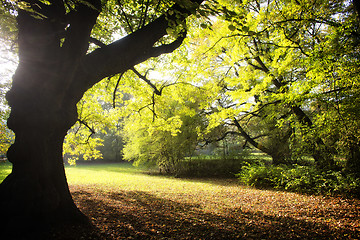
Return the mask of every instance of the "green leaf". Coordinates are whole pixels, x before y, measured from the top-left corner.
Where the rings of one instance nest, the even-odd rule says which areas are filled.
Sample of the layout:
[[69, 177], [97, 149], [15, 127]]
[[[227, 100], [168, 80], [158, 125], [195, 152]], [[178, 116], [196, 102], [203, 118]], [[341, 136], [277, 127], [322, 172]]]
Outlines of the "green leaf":
[[249, 32], [249, 27], [247, 26], [243, 26], [242, 29], [242, 31], [247, 32]]
[[209, 26], [207, 24], [203, 23], [201, 23], [200, 26], [201, 28], [205, 29]]
[[236, 29], [237, 28], [233, 25], [229, 25], [228, 28], [230, 31], [235, 31]]

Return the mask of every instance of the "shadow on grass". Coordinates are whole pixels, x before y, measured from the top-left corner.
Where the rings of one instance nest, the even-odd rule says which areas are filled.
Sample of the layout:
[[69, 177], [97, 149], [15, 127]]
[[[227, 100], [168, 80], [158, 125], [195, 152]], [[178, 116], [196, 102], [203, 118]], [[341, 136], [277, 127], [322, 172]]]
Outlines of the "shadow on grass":
[[159, 198], [153, 195], [143, 192], [134, 192], [98, 193], [95, 196], [89, 192], [83, 191], [73, 192], [74, 198], [82, 211], [91, 218], [97, 230], [92, 239], [98, 235], [100, 239], [358, 239], [359, 232], [344, 228], [332, 229], [325, 224], [300, 220], [290, 217], [266, 215], [260, 212], [245, 212], [240, 209], [231, 209], [225, 214], [219, 215], [203, 211], [198, 204], [190, 204]]

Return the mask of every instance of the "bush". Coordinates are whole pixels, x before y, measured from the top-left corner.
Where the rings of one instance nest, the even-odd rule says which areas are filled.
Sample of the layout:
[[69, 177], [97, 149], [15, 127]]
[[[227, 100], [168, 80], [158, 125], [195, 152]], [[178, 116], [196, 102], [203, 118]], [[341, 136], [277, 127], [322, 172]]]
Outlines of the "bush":
[[288, 165], [272, 166], [266, 166], [257, 164], [249, 165], [242, 167], [241, 172], [236, 175], [242, 183], [259, 188], [268, 188], [279, 189], [301, 193], [316, 194], [322, 194], [333, 195], [338, 194], [350, 196], [359, 197], [360, 187], [360, 179], [359, 179], [352, 175], [347, 175], [340, 171], [330, 171], [322, 172], [311, 166]]
[[237, 156], [222, 158], [200, 158], [183, 160], [177, 163], [176, 170], [176, 176], [181, 177], [235, 177], [235, 174], [241, 171], [242, 167], [246, 164], [248, 160], [245, 160], [245, 155], [243, 156]]
[[273, 179], [274, 175], [274, 170], [272, 174], [271, 171], [275, 168], [267, 168], [266, 166], [252, 165], [254, 166], [248, 165], [242, 167], [242, 169], [240, 173], [235, 175], [240, 179], [241, 182], [247, 185], [252, 186], [259, 188], [266, 188], [271, 187], [271, 188], [275, 187]]

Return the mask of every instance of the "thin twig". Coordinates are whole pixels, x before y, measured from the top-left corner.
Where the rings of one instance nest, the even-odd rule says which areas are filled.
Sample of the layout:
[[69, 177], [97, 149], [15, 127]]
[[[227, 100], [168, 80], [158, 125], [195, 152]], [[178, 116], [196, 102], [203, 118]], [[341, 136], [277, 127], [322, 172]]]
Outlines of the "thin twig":
[[157, 88], [146, 76], [147, 75], [142, 75], [134, 68], [136, 67], [132, 67], [131, 69], [138, 77], [144, 81], [151, 87], [154, 89], [154, 93], [160, 96], [161, 94], [161, 93]]
[[121, 79], [124, 74], [124, 72], [120, 74], [115, 87], [113, 93], [113, 108], [115, 108], [116, 104], [115, 99], [116, 101], [116, 93]]
[[[89, 126], [84, 120], [78, 119], [79, 123], [84, 125], [85, 126], [89, 129], [91, 133], [88, 137], [85, 143], [89, 143], [88, 142], [92, 135], [94, 135], [96, 133], [94, 129]], [[80, 130], [80, 127], [79, 128]]]

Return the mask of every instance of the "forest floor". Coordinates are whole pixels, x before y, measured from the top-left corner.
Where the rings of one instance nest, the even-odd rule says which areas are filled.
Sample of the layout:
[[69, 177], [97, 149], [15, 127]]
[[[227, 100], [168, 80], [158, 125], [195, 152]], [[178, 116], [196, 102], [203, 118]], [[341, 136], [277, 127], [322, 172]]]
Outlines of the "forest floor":
[[315, 196], [270, 190], [261, 190], [242, 186], [234, 179], [182, 179], [150, 175], [144, 173], [128, 165], [100, 165], [67, 168], [67, 174], [70, 187], [73, 197], [77, 205], [92, 221], [92, 227], [67, 227], [63, 229], [58, 229], [53, 235], [52, 239], [228, 239], [360, 239], [360, 200], [337, 197]]

